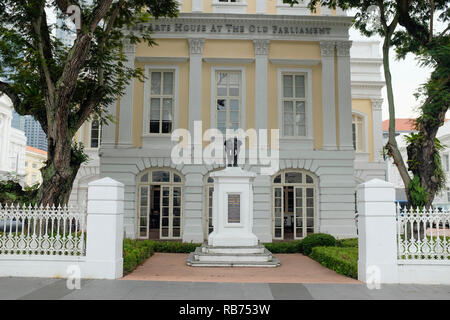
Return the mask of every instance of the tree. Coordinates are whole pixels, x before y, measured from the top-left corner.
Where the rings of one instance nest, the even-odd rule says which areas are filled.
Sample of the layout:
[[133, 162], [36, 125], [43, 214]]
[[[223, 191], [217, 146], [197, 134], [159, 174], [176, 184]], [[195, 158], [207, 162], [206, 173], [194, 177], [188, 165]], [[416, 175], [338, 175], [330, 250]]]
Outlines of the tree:
[[[179, 3], [175, 0], [4, 0], [0, 4], [0, 93], [6, 94], [11, 100], [16, 111], [21, 115], [31, 115], [39, 122], [47, 136], [48, 142], [48, 159], [42, 170], [43, 182], [37, 193], [37, 203], [55, 205], [67, 203], [71, 192], [73, 182], [80, 166], [87, 159], [81, 144], [72, 143], [74, 136], [83, 123], [93, 116], [97, 116], [103, 125], [115, 120], [108, 114], [107, 107], [123, 94], [126, 86], [133, 77], [143, 80], [143, 70], [126, 67], [126, 58], [122, 50], [124, 42], [128, 41], [133, 44], [144, 42], [153, 45], [150, 26], [146, 24], [150, 19], [164, 16], [177, 17]], [[80, 22], [73, 45], [68, 47], [51, 34], [57, 26], [48, 22], [46, 10], [55, 10], [58, 17], [67, 19], [66, 12], [74, 11], [76, 22]], [[64, 27], [65, 31], [70, 32], [70, 28]]]
[[[389, 139], [385, 148], [397, 167], [404, 184], [409, 204], [413, 206], [431, 206], [435, 196], [445, 185], [445, 175], [441, 166], [441, 160], [439, 152], [443, 147], [436, 138], [438, 128], [444, 124], [445, 115], [448, 110], [450, 98], [449, 88], [450, 66], [450, 44], [449, 27], [439, 33], [434, 32], [433, 27], [437, 12], [441, 12], [438, 19], [443, 22], [448, 22], [450, 17], [450, 11], [447, 0], [310, 0], [309, 7], [313, 10], [319, 5], [332, 8], [353, 9], [357, 10], [354, 20], [354, 25], [363, 35], [370, 36], [377, 34], [383, 38], [383, 65], [386, 83], [389, 112]], [[408, 145], [407, 149], [408, 157], [407, 166], [399, 150], [395, 137], [395, 106], [389, 60], [391, 47], [394, 47], [398, 58], [403, 58], [409, 53], [416, 55], [424, 66], [430, 66], [434, 69], [428, 82], [421, 88], [415, 98], [422, 99], [420, 115], [416, 120], [416, 127], [419, 132], [408, 137]], [[375, 12], [379, 23], [371, 23]], [[289, 0], [294, 4], [299, 2], [296, 0]], [[412, 180], [408, 170], [413, 174]]]

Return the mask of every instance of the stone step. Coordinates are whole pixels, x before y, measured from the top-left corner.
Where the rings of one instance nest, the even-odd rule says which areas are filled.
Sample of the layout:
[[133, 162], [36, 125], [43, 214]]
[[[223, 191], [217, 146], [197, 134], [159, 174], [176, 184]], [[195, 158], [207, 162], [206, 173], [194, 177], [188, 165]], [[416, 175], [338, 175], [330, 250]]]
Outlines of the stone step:
[[201, 247], [196, 248], [195, 252], [191, 253], [188, 259], [187, 264], [191, 266], [214, 266], [223, 267], [238, 266], [242, 267], [246, 266], [253, 267], [262, 267], [266, 266], [271, 267], [275, 267], [280, 265], [279, 260], [273, 257], [272, 253], [263, 246], [262, 245], [253, 247], [211, 247], [204, 245]]
[[203, 253], [214, 254], [261, 254], [265, 252], [265, 247], [261, 245], [257, 246], [251, 247], [220, 247], [204, 246], [202, 247], [202, 251]]
[[256, 261], [240, 261], [236, 262], [228, 261], [196, 261], [194, 257], [194, 253], [191, 253], [187, 261], [187, 265], [194, 267], [276, 267], [280, 266], [280, 262], [277, 258], [273, 257], [271, 261], [260, 262]]

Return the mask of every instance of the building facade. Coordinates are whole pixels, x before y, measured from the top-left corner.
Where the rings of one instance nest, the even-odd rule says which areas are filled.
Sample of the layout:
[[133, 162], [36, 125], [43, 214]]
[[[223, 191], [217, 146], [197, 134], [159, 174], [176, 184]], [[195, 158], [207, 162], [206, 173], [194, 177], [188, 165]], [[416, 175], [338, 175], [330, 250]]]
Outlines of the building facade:
[[11, 125], [13, 108], [10, 99], [5, 96], [0, 96], [0, 179], [5, 179], [15, 177], [21, 181], [25, 175], [25, 166], [24, 168], [25, 156], [26, 138], [24, 132], [14, 128]]
[[42, 175], [40, 169], [44, 166], [47, 159], [47, 152], [30, 146], [26, 146], [25, 168], [26, 172], [25, 183], [26, 186], [33, 186], [37, 184], [41, 185], [42, 181]]
[[[157, 46], [150, 47], [144, 43], [136, 45], [125, 44], [124, 50], [130, 66], [143, 68], [147, 77], [145, 81], [132, 81], [119, 101], [109, 108], [117, 120], [103, 129], [100, 156], [100, 176], [113, 178], [125, 184], [125, 229], [128, 238], [177, 239], [187, 242], [203, 242], [212, 230], [212, 197], [214, 185], [210, 174], [224, 165], [194, 161], [208, 146], [208, 139], [203, 135], [209, 128], [269, 130], [270, 136], [258, 136], [259, 140], [271, 148], [278, 144], [280, 166], [271, 174], [261, 174], [264, 164], [251, 162], [247, 139], [243, 168], [258, 173], [254, 183], [254, 232], [262, 242], [302, 238], [311, 233], [326, 232], [342, 238], [355, 236], [355, 184], [374, 177], [385, 178], [384, 166], [378, 152], [381, 147], [381, 89], [383, 84], [379, 68], [381, 64], [377, 43], [363, 43], [354, 48], [355, 58], [350, 58], [349, 30], [352, 19], [341, 12], [320, 8], [313, 14], [303, 5], [289, 6], [280, 1], [181, 1], [181, 12], [177, 19], [160, 19], [151, 22]], [[171, 133], [177, 129], [187, 129], [194, 138], [192, 150], [195, 158], [192, 164], [174, 162], [172, 155], [173, 147], [179, 142], [171, 140]], [[273, 140], [274, 135], [271, 130], [279, 130], [279, 140]]]

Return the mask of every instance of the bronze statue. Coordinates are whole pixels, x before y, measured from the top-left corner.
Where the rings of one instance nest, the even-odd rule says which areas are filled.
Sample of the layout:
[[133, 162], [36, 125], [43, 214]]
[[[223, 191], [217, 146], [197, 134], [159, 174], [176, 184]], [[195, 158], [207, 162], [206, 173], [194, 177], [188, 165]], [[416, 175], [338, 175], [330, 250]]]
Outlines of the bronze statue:
[[227, 166], [230, 167], [238, 167], [238, 155], [240, 147], [243, 143], [235, 137], [233, 139], [229, 139], [224, 142], [225, 150], [227, 158]]

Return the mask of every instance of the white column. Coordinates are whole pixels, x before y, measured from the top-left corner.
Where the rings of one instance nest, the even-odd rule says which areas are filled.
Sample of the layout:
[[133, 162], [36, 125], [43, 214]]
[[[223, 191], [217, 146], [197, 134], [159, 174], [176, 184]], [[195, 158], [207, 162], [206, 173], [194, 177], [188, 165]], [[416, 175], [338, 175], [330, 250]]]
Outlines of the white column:
[[358, 279], [361, 281], [374, 284], [381, 283], [398, 283], [397, 247], [396, 234], [396, 227], [395, 188], [393, 184], [378, 179], [374, 179], [357, 186], [358, 226], [359, 241], [358, 250], [359, 257], [358, 264]]
[[203, 0], [192, 0], [192, 12], [203, 12]]
[[[133, 113], [133, 101], [134, 79], [132, 78], [130, 82], [125, 89], [125, 94], [121, 97], [120, 104], [119, 135], [118, 144], [119, 147], [132, 147]], [[123, 51], [127, 59], [126, 66], [130, 68], [134, 68], [135, 66], [134, 59], [135, 61], [135, 45], [128, 42], [126, 42], [123, 47]]]
[[87, 227], [86, 260], [89, 272], [88, 276], [97, 278], [110, 279], [117, 279], [123, 277], [123, 241], [124, 229], [123, 224], [124, 202], [124, 185], [121, 183], [110, 178], [105, 178], [88, 183], [88, 204]]
[[266, 0], [256, 0], [256, 13], [259, 14], [266, 14]]
[[352, 133], [352, 111], [351, 86], [350, 63], [350, 48], [353, 42], [349, 41], [336, 41], [337, 59], [338, 103], [338, 114], [337, 116], [339, 120], [339, 146], [340, 150], [353, 150]]
[[322, 60], [322, 93], [323, 115], [323, 150], [336, 150], [336, 122], [335, 99], [335, 74], [334, 70], [335, 44], [333, 41], [321, 41], [320, 45]]
[[268, 56], [269, 52], [270, 40], [254, 40], [255, 58], [255, 125], [254, 123], [255, 129], [267, 129], [268, 127], [268, 81]]
[[7, 115], [2, 113], [0, 113], [0, 171], [8, 171], [8, 152], [9, 138], [9, 134], [7, 131], [8, 127], [7, 122]]
[[382, 109], [383, 99], [372, 99], [372, 109], [373, 143], [374, 162], [383, 162], [382, 149], [383, 151], [382, 120]]
[[191, 133], [193, 133], [194, 127], [194, 121], [202, 121], [202, 59], [203, 47], [205, 40], [201, 38], [192, 38], [188, 39], [190, 48], [190, 60], [189, 83], [189, 129]]

